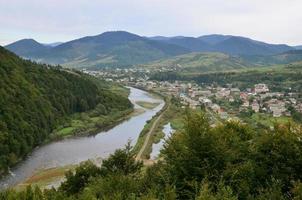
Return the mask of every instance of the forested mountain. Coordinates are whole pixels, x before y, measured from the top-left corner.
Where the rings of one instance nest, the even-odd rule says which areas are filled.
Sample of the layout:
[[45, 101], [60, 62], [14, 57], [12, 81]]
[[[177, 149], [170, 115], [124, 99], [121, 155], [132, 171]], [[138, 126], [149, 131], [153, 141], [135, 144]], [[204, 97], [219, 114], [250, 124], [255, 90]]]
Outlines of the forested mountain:
[[113, 110], [124, 110], [130, 108], [131, 104], [127, 98], [118, 95], [103, 87], [101, 82], [97, 82], [90, 77], [76, 71], [68, 71], [58, 67], [54, 67], [46, 65], [40, 65], [20, 58], [0, 46], [0, 144], [0, 174], [5, 173], [9, 167], [17, 162], [25, 156], [36, 146], [42, 143], [57, 126], [62, 124], [68, 116], [74, 113], [88, 111], [96, 107], [100, 107], [108, 111]]
[[271, 55], [284, 52], [286, 51], [293, 50], [293, 48], [286, 45], [275, 45], [257, 41], [242, 37], [233, 36], [229, 38], [218, 43], [214, 45], [213, 50], [215, 51], [222, 52], [230, 54], [243, 55]]
[[216, 34], [203, 36], [197, 38], [191, 37], [172, 37], [168, 38], [156, 37], [151, 38], [151, 39], [160, 41], [166, 43], [171, 44], [175, 44], [183, 47], [195, 52], [220, 52], [235, 55], [271, 55], [280, 53], [291, 50], [294, 50], [294, 48], [286, 45], [280, 45], [270, 44], [258, 41], [253, 40], [248, 38], [238, 36], [224, 35], [219, 35]]
[[42, 44], [41, 44], [36, 41], [32, 39], [23, 39], [11, 44], [6, 46], [5, 48], [11, 51], [20, 56], [27, 58], [35, 59], [44, 54], [45, 54], [48, 49], [50, 49], [51, 48], [46, 46]]
[[302, 45], [298, 45], [298, 46], [293, 47], [298, 50], [302, 50]]
[[183, 47], [190, 50], [190, 51], [199, 52], [211, 51], [212, 47], [212, 45], [197, 38], [191, 37], [173, 37], [169, 38], [155, 37], [151, 38], [151, 39], [163, 42], [163, 43], [172, 44]]
[[198, 39], [203, 41], [209, 44], [214, 45], [219, 43], [225, 40], [230, 38], [231, 37], [233, 36], [229, 35], [224, 35], [216, 34], [212, 34], [210, 35], [206, 35], [198, 37]]
[[115, 31], [111, 32], [107, 32], [94, 36], [85, 37], [57, 45], [43, 45], [31, 39], [21, 40], [5, 47], [20, 56], [32, 59], [36, 61], [51, 64], [61, 64], [68, 67], [93, 68], [108, 67], [122, 67], [131, 66], [137, 64], [143, 64], [157, 60], [167, 58], [192, 52], [220, 52], [233, 55], [259, 55], [261, 56], [278, 54], [287, 51], [296, 49], [286, 45], [275, 45], [257, 41], [247, 38], [237, 36], [225, 35], [208, 35], [195, 38], [182, 36], [172, 37], [165, 37], [161, 36], [151, 37], [144, 37], [123, 31]]
[[[31, 51], [30, 57], [40, 62], [55, 64], [63, 64], [70, 67], [87, 67], [120, 66], [129, 66], [135, 64], [148, 62], [159, 59], [182, 54], [189, 52], [187, 49], [174, 45], [151, 40], [137, 35], [122, 31], [117, 31], [115, 32], [108, 32], [95, 36], [86, 37], [64, 43], [52, 48], [48, 51], [43, 53], [42, 56], [39, 52]], [[25, 54], [17, 54], [21, 56]]]
[[284, 64], [288, 64], [296, 62], [302, 61], [302, 50], [291, 50], [278, 54], [265, 56], [255, 55], [242, 55], [241, 57], [248, 62], [253, 63], [257, 65], [267, 65]]

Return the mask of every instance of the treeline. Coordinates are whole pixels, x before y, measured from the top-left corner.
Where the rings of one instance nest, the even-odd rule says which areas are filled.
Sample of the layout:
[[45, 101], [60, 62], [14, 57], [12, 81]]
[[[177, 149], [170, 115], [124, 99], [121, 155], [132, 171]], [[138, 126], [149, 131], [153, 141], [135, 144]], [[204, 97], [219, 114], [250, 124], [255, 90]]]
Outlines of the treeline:
[[118, 150], [105, 161], [100, 168], [89, 162], [82, 164], [75, 171], [66, 173], [66, 180], [58, 189], [44, 190], [28, 188], [24, 192], [6, 191], [1, 193], [0, 199], [31, 199], [35, 200], [50, 199], [70, 200], [75, 199], [184, 199], [211, 200], [221, 200], [254, 199], [262, 200], [271, 199], [281, 200], [302, 198], [302, 185], [301, 181], [302, 175], [302, 128], [289, 125], [276, 125], [274, 130], [254, 130], [248, 125], [244, 125], [237, 122], [227, 122], [223, 125], [212, 128], [204, 113], [188, 113], [184, 130], [176, 133], [167, 142], [162, 152], [163, 160], [149, 167], [143, 168], [142, 163], [135, 161], [134, 156], [131, 152], [129, 145], [123, 150]]
[[14, 54], [0, 47], [0, 175], [7, 172], [9, 166], [11, 166], [28, 154], [32, 149], [43, 142], [54, 129], [58, 125], [62, 124], [67, 117], [74, 113], [87, 111], [98, 107], [100, 112], [105, 114], [113, 109], [123, 110], [131, 107], [131, 103], [126, 98], [110, 92], [109, 88], [105, 84], [92, 79], [88, 76], [76, 71], [69, 71], [65, 70], [60, 67], [54, 67], [46, 65], [42, 65], [19, 58]]
[[302, 92], [302, 66], [298, 67], [287, 67], [281, 70], [273, 70], [259, 71], [259, 70], [240, 72], [219, 72], [215, 73], [195, 74], [184, 74], [175, 72], [157, 73], [150, 78], [154, 80], [165, 81], [173, 81], [177, 80], [184, 81], [194, 81], [200, 84], [207, 84], [207, 85], [215, 83], [222, 85], [231, 84], [238, 87], [242, 89], [250, 88], [259, 83], [264, 83], [268, 84], [273, 91], [287, 90], [291, 89], [291, 91], [298, 92]]

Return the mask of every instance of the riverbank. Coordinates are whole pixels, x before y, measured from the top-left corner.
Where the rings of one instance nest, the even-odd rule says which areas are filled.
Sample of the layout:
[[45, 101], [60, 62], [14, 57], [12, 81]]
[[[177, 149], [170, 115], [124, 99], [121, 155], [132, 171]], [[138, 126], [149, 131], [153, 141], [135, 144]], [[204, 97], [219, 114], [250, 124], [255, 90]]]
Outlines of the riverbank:
[[[47, 185], [53, 181], [52, 176], [58, 177], [56, 176], [61, 173], [63, 171], [58, 169], [71, 165], [76, 165], [89, 159], [93, 160], [106, 158], [116, 150], [122, 148], [131, 140], [131, 145], [135, 145], [138, 137], [146, 122], [152, 118], [164, 105], [163, 101], [151, 97], [147, 92], [134, 88], [130, 88], [129, 100], [134, 104], [134, 111], [128, 117], [128, 118], [112, 128], [108, 130], [103, 131], [98, 134], [82, 137], [65, 137], [62, 140], [50, 142], [37, 148], [23, 161], [13, 168], [11, 170], [11, 174], [1, 179], [0, 184], [0, 188], [12, 187], [22, 183], [26, 184], [31, 183], [36, 180], [43, 185]], [[145, 101], [153, 103], [160, 102], [160, 105], [153, 109], [145, 109], [136, 104], [137, 101]], [[60, 173], [56, 170], [62, 171]]]
[[153, 144], [159, 143], [161, 139], [165, 138], [165, 133], [163, 133], [163, 128], [167, 123], [171, 123], [171, 127], [176, 131], [182, 129], [184, 125], [183, 119], [184, 113], [185, 115], [185, 110], [178, 105], [177, 106], [178, 101], [172, 97], [162, 95], [159, 91], [150, 91], [150, 93], [161, 96], [165, 101], [165, 105], [160, 112], [157, 113], [151, 120], [147, 122], [140, 134], [139, 138], [133, 150], [137, 155], [137, 159], [150, 159], [150, 155], [152, 151]]
[[[133, 146], [133, 151], [136, 155], [137, 153], [137, 159], [145, 159], [146, 157], [145, 152], [148, 151], [150, 145], [148, 144], [150, 141], [149, 137], [151, 137], [154, 128], [155, 128], [158, 121], [161, 115], [167, 108], [167, 101], [166, 97], [162, 95], [151, 90], [149, 90], [149, 91], [144, 88], [139, 88], [147, 92], [149, 92], [149, 94], [158, 97], [156, 98], [160, 97], [165, 103], [164, 107], [151, 118], [153, 119], [148, 120], [143, 129], [140, 133], [139, 137], [134, 147]], [[160, 135], [159, 138], [161, 137]]]
[[[94, 109], [87, 112], [78, 113], [74, 114], [67, 119], [66, 118], [66, 122], [56, 128], [50, 135], [47, 142], [55, 140], [59, 140], [67, 137], [78, 136], [92, 135], [102, 131], [107, 130], [113, 127], [132, 116], [132, 114], [136, 114], [134, 112], [133, 103], [132, 107], [124, 110], [119, 110], [117, 109], [110, 112], [111, 113], [102, 114], [99, 112], [100, 108], [99, 109], [97, 105]], [[128, 99], [130, 92], [129, 88], [114, 84], [113, 83], [111, 87], [111, 92], [121, 95]]]
[[[142, 110], [134, 109], [133, 103], [132, 106], [127, 109], [121, 110], [116, 109], [105, 115], [97, 115], [98, 111], [98, 105], [93, 109], [89, 111], [85, 112], [77, 113], [71, 115], [62, 120], [61, 125], [57, 126], [47, 137], [40, 145], [41, 146], [48, 144], [52, 142], [61, 140], [72, 137], [81, 136], [93, 135], [106, 130], [110, 129], [128, 119], [143, 112]], [[130, 89], [116, 84], [112, 84], [110, 90], [112, 93], [119, 94], [127, 99], [130, 93]], [[13, 168], [18, 165], [22, 162], [24, 158], [20, 158], [10, 167]], [[0, 179], [8, 175], [9, 171], [0, 172]]]

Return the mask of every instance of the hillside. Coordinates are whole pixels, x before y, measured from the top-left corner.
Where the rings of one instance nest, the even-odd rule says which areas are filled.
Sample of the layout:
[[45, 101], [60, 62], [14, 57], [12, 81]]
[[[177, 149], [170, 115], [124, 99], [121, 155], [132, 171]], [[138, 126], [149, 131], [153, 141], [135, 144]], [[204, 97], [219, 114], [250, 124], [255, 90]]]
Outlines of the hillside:
[[302, 50], [302, 45], [298, 45], [298, 46], [293, 47], [298, 50]]
[[207, 43], [213, 45], [217, 44], [225, 40], [230, 38], [231, 37], [233, 36], [228, 35], [212, 34], [210, 35], [206, 35], [198, 37], [199, 40], [203, 40], [202, 41]]
[[174, 44], [188, 49], [195, 52], [220, 52], [233, 55], [271, 55], [280, 53], [291, 50], [294, 50], [294, 48], [287, 45], [282, 45], [270, 44], [258, 41], [243, 37], [238, 36], [226, 35], [212, 34], [214, 35], [209, 35], [201, 36], [196, 38], [192, 37], [152, 37], [151, 39], [159, 41], [165, 43], [170, 44]]
[[171, 44], [173, 44], [190, 50], [191, 51], [196, 52], [200, 52], [209, 51], [212, 49], [212, 45], [208, 43], [197, 38], [191, 37], [172, 37], [170, 38], [156, 37], [151, 38], [151, 39], [160, 41], [164, 43]]
[[131, 108], [131, 104], [127, 98], [111, 92], [109, 87], [105, 83], [99, 82], [84, 74], [74, 71], [68, 71], [58, 67], [53, 67], [46, 65], [41, 65], [21, 59], [14, 54], [0, 47], [0, 151], [0, 175], [7, 172], [9, 166], [16, 164], [19, 160], [25, 157], [33, 148], [42, 143], [49, 137], [51, 132], [57, 127], [67, 121], [72, 114], [76, 113], [89, 111], [93, 109], [98, 108], [95, 112], [99, 115], [108, 115], [112, 110], [116, 112]]
[[[159, 59], [182, 54], [190, 52], [184, 48], [174, 45], [162, 43], [145, 38], [137, 35], [122, 31], [117, 31], [115, 32], [108, 32], [95, 36], [90, 36], [67, 42], [52, 48], [48, 51], [41, 54], [33, 50], [30, 57], [40, 62], [55, 64], [62, 64], [69, 67], [95, 67], [93, 68], [108, 66], [130, 66], [134, 64], [148, 62]], [[17, 55], [26, 56], [22, 52]], [[13, 44], [7, 47], [14, 45]]]
[[26, 58], [30, 58], [35, 59], [44, 54], [45, 54], [48, 49], [50, 49], [50, 47], [43, 45], [32, 39], [23, 39], [6, 46], [5, 48], [13, 52], [18, 55]]
[[291, 50], [278, 54], [265, 56], [255, 55], [242, 55], [241, 57], [245, 60], [249, 62], [254, 63], [257, 65], [267, 65], [286, 64], [290, 64], [290, 63], [302, 61], [302, 50]]
[[124, 31], [115, 31], [111, 32], [106, 32], [99, 35], [85, 37], [63, 43], [55, 43], [55, 45], [49, 45], [41, 44], [31, 39], [20, 40], [5, 47], [20, 56], [44, 63], [53, 64], [60, 64], [67, 67], [76, 68], [91, 68], [114, 67], [127, 67], [138, 64], [143, 64], [158, 60], [193, 52], [219, 52], [232, 55], [259, 56], [265, 56], [278, 54], [296, 49], [286, 45], [280, 45], [270, 44], [243, 37], [227, 35], [220, 35], [216, 34], [197, 37], [187, 37], [183, 36], [171, 37], [158, 36], [152, 37], [144, 37]]
[[222, 52], [230, 54], [243, 55], [271, 55], [284, 52], [286, 51], [293, 50], [293, 48], [286, 45], [275, 45], [257, 41], [242, 37], [233, 36], [216, 44], [213, 46], [214, 51]]
[[178, 56], [167, 59], [156, 61], [145, 65], [141, 65], [141, 67], [154, 68], [165, 68], [169, 69], [177, 67], [180, 70], [188, 72], [191, 71], [205, 72], [216, 71], [224, 71], [229, 70], [244, 69], [253, 66], [253, 65], [249, 63], [244, 61], [244, 60], [237, 56], [233, 56], [221, 53], [191, 53], [187, 54]]

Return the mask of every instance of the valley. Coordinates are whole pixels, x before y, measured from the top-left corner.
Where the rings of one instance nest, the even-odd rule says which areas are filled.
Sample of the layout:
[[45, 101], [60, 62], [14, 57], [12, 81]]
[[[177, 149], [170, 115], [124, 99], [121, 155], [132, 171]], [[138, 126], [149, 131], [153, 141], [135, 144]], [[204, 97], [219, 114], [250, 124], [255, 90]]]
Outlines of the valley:
[[0, 9], [0, 200], [302, 200], [302, 0], [295, 0], [150, 0], [42, 0], [11, 1], [3, 0]]
[[[110, 129], [105, 131], [101, 131], [94, 135], [78, 137], [66, 138], [60, 141], [51, 142], [36, 149], [22, 162], [15, 167], [11, 169], [11, 174], [1, 180], [1, 188], [17, 185], [19, 187], [29, 182], [34, 185], [38, 183], [43, 179], [44, 184], [40, 186], [48, 187], [64, 177], [64, 172], [68, 169], [72, 169], [75, 165], [87, 160], [93, 160], [98, 163], [103, 159], [107, 157], [117, 149], [122, 148], [130, 141], [131, 145], [135, 145], [139, 134], [143, 128], [146, 121], [149, 120], [163, 107], [164, 103], [162, 100], [151, 98], [146, 92], [134, 88], [130, 88], [129, 98], [134, 105], [134, 109], [142, 109], [145, 111], [129, 118], [123, 122]], [[143, 101], [159, 104], [153, 109], [145, 109], [135, 103], [137, 101]], [[33, 177], [41, 177], [40, 173], [49, 174], [45, 177], [37, 178], [37, 182]]]
[[223, 195], [228, 197], [223, 199], [263, 199], [271, 191], [279, 196], [299, 196], [295, 191], [300, 189], [301, 149], [302, 89], [302, 52], [296, 47], [266, 43], [239, 36], [225, 35], [209, 35], [198, 37], [145, 37], [123, 31], [113, 31], [65, 42], [48, 45], [39, 43], [31, 39], [21, 40], [0, 49], [0, 95], [4, 97], [0, 101], [0, 160], [1, 186], [0, 198], [16, 199], [33, 194], [38, 199], [155, 199], [194, 199], [200, 195], [202, 200], [205, 192], [211, 196]]

